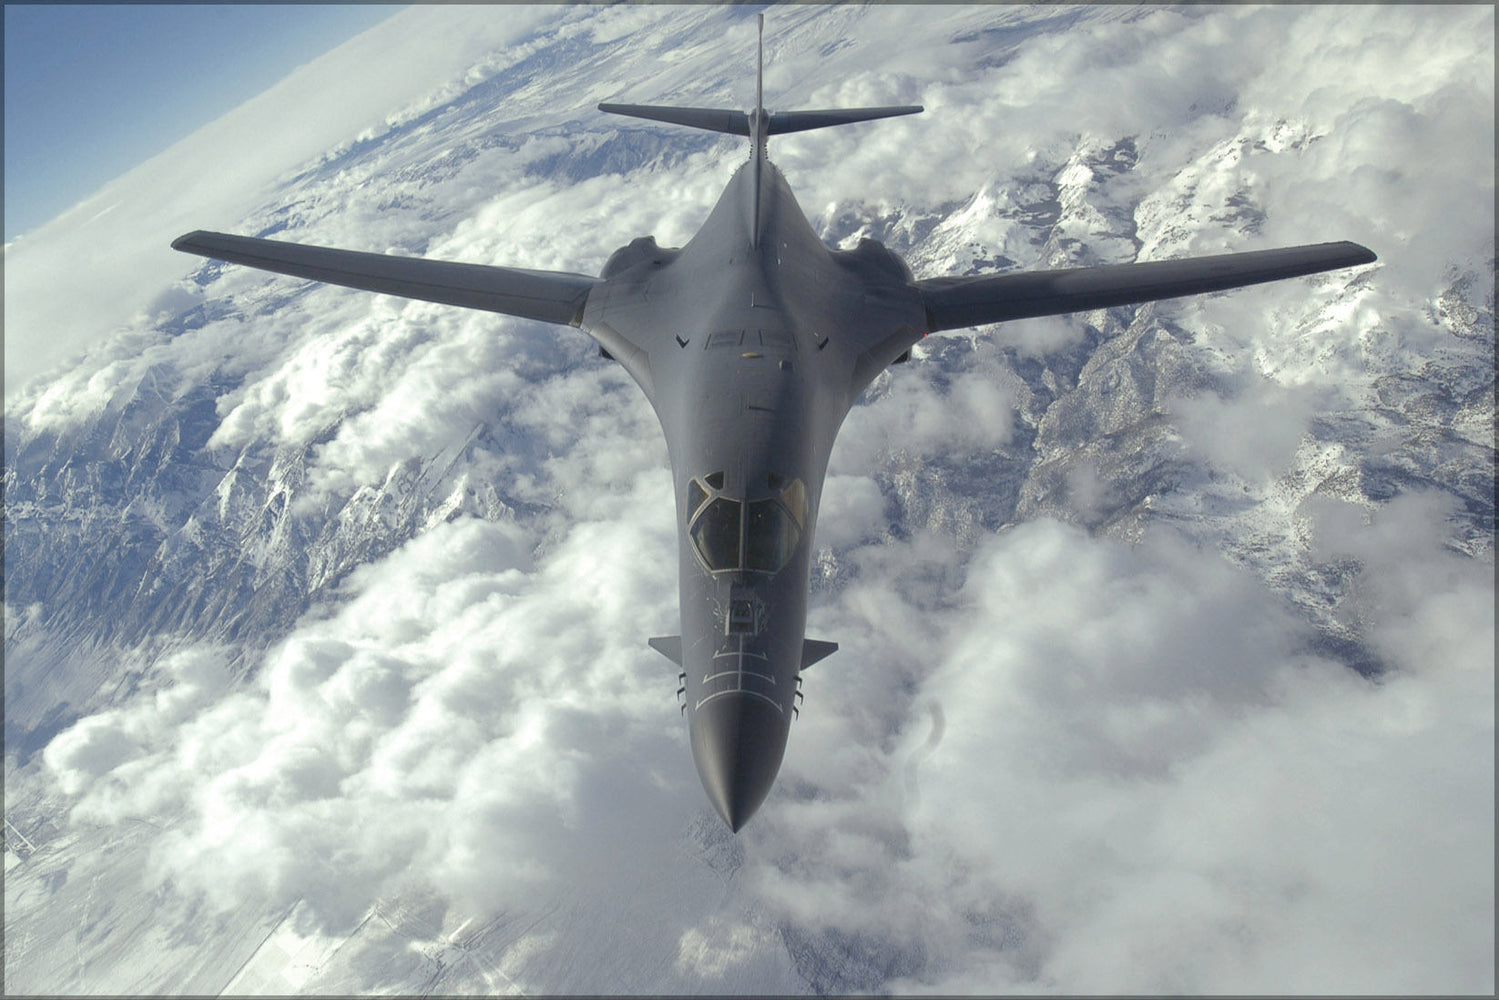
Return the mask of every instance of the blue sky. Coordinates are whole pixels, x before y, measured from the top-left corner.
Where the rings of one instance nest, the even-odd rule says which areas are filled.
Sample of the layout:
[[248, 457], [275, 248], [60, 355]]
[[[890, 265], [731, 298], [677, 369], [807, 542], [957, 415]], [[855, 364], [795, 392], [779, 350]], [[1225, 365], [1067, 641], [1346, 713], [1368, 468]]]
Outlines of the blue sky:
[[48, 221], [111, 180], [275, 83], [290, 71], [402, 9], [397, 4], [6, 4], [4, 8], [4, 235], [7, 241]]

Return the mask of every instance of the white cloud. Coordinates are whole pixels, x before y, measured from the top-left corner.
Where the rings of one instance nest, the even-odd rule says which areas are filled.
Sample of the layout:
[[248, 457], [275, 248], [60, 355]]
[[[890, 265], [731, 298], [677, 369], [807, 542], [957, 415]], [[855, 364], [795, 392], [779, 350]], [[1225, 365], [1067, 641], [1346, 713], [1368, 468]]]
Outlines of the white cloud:
[[886, 523], [884, 513], [885, 503], [877, 485], [871, 478], [864, 476], [834, 474], [827, 477], [822, 495], [814, 544], [821, 548], [840, 548], [876, 537], [883, 533]]
[[[873, 711], [896, 690], [888, 671], [915, 682], [897, 742], [846, 734], [841, 753], [860, 762], [849, 771], [832, 749], [802, 741], [782, 778], [826, 789], [811, 801], [781, 803], [752, 838], [751, 875], [779, 912], [801, 925], [831, 926], [925, 949], [927, 969], [890, 987], [967, 993], [1005, 983], [1079, 991], [1171, 992], [1377, 989], [1426, 990], [1441, 980], [1480, 989], [1491, 969], [1491, 851], [1492, 712], [1491, 630], [1454, 656], [1372, 687], [1337, 664], [1295, 653], [1300, 627], [1254, 578], [1161, 533], [1130, 549], [1052, 522], [1019, 525], [975, 554], [957, 602], [944, 610], [886, 588], [879, 604], [858, 600], [870, 587], [850, 588], [839, 605], [863, 610], [865, 641], [846, 644], [858, 669], [808, 684], [819, 730]], [[1403, 619], [1402, 632], [1431, 640], [1446, 633], [1447, 622]], [[1459, 586], [1432, 587], [1432, 600], [1460, 598]]]
[[[343, 933], [413, 865], [429, 883], [472, 906], [491, 909], [540, 880], [545, 884], [623, 860], [594, 841], [596, 823], [610, 823], [628, 843], [665, 834], [699, 795], [672, 708], [670, 674], [640, 640], [637, 622], [667, 615], [666, 559], [642, 552], [632, 527], [581, 524], [539, 568], [531, 564], [531, 541], [515, 526], [462, 519], [435, 528], [349, 579], [350, 598], [329, 620], [312, 619], [270, 655], [252, 688], [228, 693], [207, 652], [193, 651], [162, 664], [172, 679], [157, 692], [80, 722], [52, 743], [46, 762], [62, 789], [78, 796], [77, 815], [97, 824], [186, 810], [153, 854], [158, 876], [207, 893], [217, 906], [257, 897], [281, 907], [303, 897], [314, 920]], [[170, 789], [175, 801], [146, 801], [142, 789]]]
[[918, 377], [882, 376], [883, 384], [872, 389], [870, 403], [856, 407], [846, 420], [833, 453], [831, 468], [840, 472], [869, 469], [883, 456], [898, 452], [929, 456], [955, 450], [994, 450], [1010, 442], [1014, 416], [1012, 398], [1007, 390], [1006, 378], [992, 362], [977, 371], [959, 373], [939, 393]]
[[1353, 558], [1359, 563], [1357, 578], [1347, 594], [1347, 616], [1367, 626], [1370, 643], [1404, 670], [1418, 675], [1430, 671], [1492, 667], [1494, 646], [1494, 589], [1492, 553], [1485, 559], [1474, 559], [1448, 548], [1450, 522], [1456, 513], [1456, 504], [1444, 494], [1413, 492], [1397, 496], [1371, 514], [1330, 500], [1308, 505], [1314, 528], [1314, 546], [1324, 559]]
[[1296, 386], [1284, 387], [1268, 382], [1256, 382], [1230, 401], [1209, 393], [1169, 402], [1173, 419], [1191, 450], [1213, 465], [1230, 471], [1247, 480], [1258, 481], [1284, 473], [1294, 458], [1313, 413], [1317, 412], [1318, 399], [1311, 389]]

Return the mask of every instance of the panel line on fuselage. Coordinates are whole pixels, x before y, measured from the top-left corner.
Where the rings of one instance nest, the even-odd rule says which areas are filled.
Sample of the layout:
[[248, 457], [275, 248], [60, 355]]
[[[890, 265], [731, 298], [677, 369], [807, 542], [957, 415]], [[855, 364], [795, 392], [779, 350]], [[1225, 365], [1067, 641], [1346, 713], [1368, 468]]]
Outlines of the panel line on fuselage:
[[[710, 672], [703, 675], [700, 684], [704, 689], [732, 678], [732, 686], [708, 693], [693, 704], [694, 711], [700, 709], [703, 705], [720, 697], [739, 694], [750, 695], [764, 700], [775, 706], [779, 714], [784, 715], [784, 707], [774, 698], [764, 692], [756, 690], [746, 682], [750, 679], [776, 689], [778, 683], [771, 667], [769, 657], [763, 653], [745, 649], [749, 637], [741, 633], [734, 636], [737, 649], [715, 653], [710, 660]], [[731, 660], [735, 665], [728, 669], [714, 670], [724, 658]], [[765, 665], [764, 672], [748, 668], [749, 661], [759, 661]]]
[[748, 689], [735, 689], [716, 692], [708, 695], [698, 701], [694, 707], [694, 711], [700, 711], [704, 705], [719, 699], [731, 697], [752, 697], [764, 701], [776, 709], [777, 713], [784, 717], [785, 711], [782, 705], [770, 696], [763, 693]]

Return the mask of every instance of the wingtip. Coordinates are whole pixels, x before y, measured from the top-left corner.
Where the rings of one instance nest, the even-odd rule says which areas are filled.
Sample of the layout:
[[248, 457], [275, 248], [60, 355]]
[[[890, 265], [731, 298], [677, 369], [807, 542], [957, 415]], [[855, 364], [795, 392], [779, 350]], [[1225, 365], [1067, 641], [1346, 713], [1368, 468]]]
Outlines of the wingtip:
[[178, 237], [171, 244], [172, 249], [183, 252], [194, 252], [191, 247], [203, 234], [202, 230], [195, 230]]

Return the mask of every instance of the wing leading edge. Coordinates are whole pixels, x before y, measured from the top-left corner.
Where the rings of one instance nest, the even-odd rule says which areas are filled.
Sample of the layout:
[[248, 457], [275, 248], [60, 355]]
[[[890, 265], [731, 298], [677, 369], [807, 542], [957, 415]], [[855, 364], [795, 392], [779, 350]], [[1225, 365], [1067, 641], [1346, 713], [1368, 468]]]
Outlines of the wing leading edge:
[[926, 310], [930, 332], [974, 326], [1017, 319], [1077, 312], [1222, 290], [1374, 262], [1376, 254], [1353, 242], [1335, 242], [1205, 257], [1045, 271], [924, 279], [914, 282]]
[[532, 270], [394, 256], [337, 249], [206, 231], [193, 231], [172, 242], [173, 249], [274, 272], [381, 293], [499, 313], [548, 322], [579, 326], [595, 278], [573, 273]]

